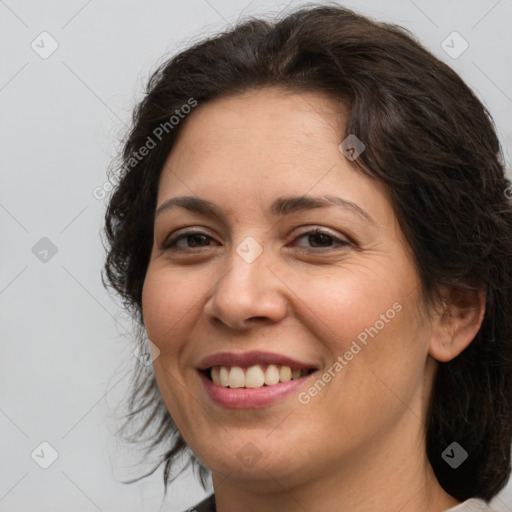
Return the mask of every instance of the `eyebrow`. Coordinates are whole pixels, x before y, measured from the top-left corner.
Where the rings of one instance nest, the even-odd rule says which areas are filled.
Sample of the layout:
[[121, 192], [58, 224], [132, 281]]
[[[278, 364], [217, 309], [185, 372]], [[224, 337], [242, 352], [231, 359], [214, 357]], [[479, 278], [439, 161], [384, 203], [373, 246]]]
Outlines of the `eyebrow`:
[[[339, 206], [358, 215], [374, 224], [376, 223], [368, 213], [355, 203], [339, 197], [330, 195], [320, 196], [285, 196], [275, 199], [270, 208], [270, 214], [275, 217], [282, 217], [294, 213], [324, 207], [333, 206]], [[155, 218], [162, 213], [174, 207], [180, 207], [195, 213], [207, 216], [220, 218], [226, 224], [226, 217], [220, 208], [213, 203], [204, 199], [193, 196], [179, 196], [167, 200], [158, 207], [155, 214]]]

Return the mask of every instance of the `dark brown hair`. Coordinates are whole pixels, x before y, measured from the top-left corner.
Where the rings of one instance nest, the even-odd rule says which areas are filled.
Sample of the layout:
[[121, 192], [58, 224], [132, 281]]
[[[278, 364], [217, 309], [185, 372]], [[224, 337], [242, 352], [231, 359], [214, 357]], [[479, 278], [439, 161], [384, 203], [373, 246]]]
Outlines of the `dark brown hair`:
[[[272, 23], [259, 18], [241, 22], [230, 30], [196, 44], [163, 63], [150, 78], [145, 95], [134, 111], [133, 125], [113, 172], [117, 183], [107, 207], [105, 233], [108, 247], [103, 279], [122, 297], [124, 305], [138, 323], [138, 343], [144, 341], [141, 294], [153, 242], [153, 226], [159, 177], [165, 161], [186, 119], [171, 127], [168, 119], [192, 99], [200, 105], [219, 97], [273, 85], [293, 91], [318, 91], [344, 103], [350, 110], [343, 135], [355, 134], [367, 147], [354, 163], [365, 173], [386, 184], [395, 213], [413, 253], [427, 302], [434, 303], [441, 285], [461, 290], [486, 290], [486, 310], [481, 328], [469, 347], [449, 362], [439, 363], [427, 417], [426, 453], [444, 490], [461, 501], [473, 496], [489, 500], [503, 488], [509, 478], [512, 431], [512, 207], [504, 192], [507, 187], [501, 150], [489, 112], [452, 69], [429, 53], [403, 28], [374, 21], [336, 5], [318, 5], [301, 8]], [[123, 428], [132, 427], [135, 417], [145, 416], [142, 424], [131, 439], [137, 441], [147, 434], [150, 451], [164, 445], [166, 452], [152, 472], [164, 462], [164, 481], [166, 490], [180, 454], [188, 454], [203, 482], [208, 471], [187, 448], [162, 400], [153, 373], [138, 364], [129, 406], [131, 411]], [[468, 459], [454, 470], [442, 458], [443, 451], [455, 440], [468, 452]], [[133, 155], [160, 131], [163, 135], [145, 157], [133, 164]]]

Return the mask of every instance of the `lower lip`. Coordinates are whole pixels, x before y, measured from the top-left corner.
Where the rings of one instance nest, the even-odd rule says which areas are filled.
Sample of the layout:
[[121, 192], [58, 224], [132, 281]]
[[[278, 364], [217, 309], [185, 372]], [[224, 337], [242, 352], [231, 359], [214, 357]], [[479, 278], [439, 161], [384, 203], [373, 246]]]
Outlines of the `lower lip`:
[[284, 383], [280, 383], [270, 386], [264, 386], [260, 388], [230, 388], [217, 385], [207, 378], [203, 372], [199, 372], [200, 377], [211, 399], [218, 404], [224, 407], [232, 409], [246, 409], [267, 407], [275, 403], [298, 390], [312, 374]]

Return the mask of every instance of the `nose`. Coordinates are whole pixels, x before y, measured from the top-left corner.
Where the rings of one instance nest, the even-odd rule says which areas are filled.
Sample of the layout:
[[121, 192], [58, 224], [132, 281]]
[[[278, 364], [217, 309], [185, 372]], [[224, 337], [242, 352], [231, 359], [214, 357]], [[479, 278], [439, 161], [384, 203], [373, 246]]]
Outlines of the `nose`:
[[212, 293], [204, 307], [204, 313], [210, 322], [221, 323], [234, 330], [243, 330], [248, 329], [258, 324], [270, 324], [279, 321], [286, 316], [287, 310], [286, 285], [279, 277], [279, 273], [276, 265], [272, 263], [268, 250], [264, 250], [254, 261], [244, 259], [234, 248], [225, 266], [220, 269], [220, 277], [214, 286]]

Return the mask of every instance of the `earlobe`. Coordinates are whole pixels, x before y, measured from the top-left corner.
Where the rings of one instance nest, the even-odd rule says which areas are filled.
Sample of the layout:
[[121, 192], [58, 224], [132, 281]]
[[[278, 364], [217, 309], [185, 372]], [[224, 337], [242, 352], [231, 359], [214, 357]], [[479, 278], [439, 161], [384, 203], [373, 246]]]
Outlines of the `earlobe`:
[[451, 288], [445, 292], [442, 307], [442, 312], [434, 319], [432, 327], [432, 335], [430, 343], [429, 354], [438, 361], [445, 362], [452, 360], [468, 347], [480, 329], [485, 313], [485, 291], [464, 291]]

